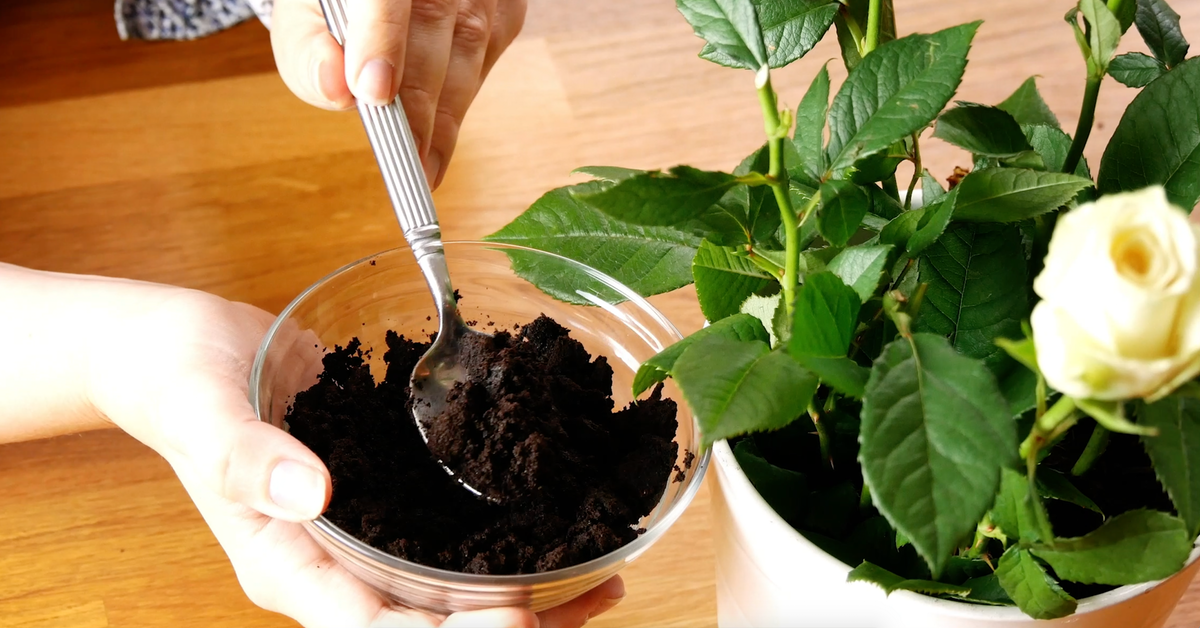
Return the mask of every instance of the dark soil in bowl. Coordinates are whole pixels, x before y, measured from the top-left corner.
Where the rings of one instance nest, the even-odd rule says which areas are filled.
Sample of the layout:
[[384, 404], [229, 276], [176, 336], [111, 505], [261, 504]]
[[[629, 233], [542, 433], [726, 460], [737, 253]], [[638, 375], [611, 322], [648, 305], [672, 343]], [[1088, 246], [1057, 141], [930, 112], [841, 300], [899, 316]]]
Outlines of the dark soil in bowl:
[[386, 377], [376, 385], [357, 339], [324, 357], [324, 371], [312, 389], [299, 393], [286, 419], [291, 433], [317, 453], [331, 471], [334, 492], [325, 517], [346, 532], [379, 549], [414, 562], [450, 570], [486, 574], [532, 573], [567, 567], [602, 556], [634, 540], [641, 531], [633, 527], [660, 501], [676, 458], [676, 403], [661, 397], [661, 390], [614, 413], [611, 368], [603, 356], [593, 359], [565, 328], [543, 316], [513, 334], [501, 331], [466, 348], [467, 381], [451, 390], [447, 411], [430, 431], [430, 446], [455, 469], [469, 469], [464, 480], [476, 488], [505, 498], [496, 504], [469, 493], [445, 472], [423, 441], [409, 412], [409, 378], [414, 365], [429, 345], [387, 332]]

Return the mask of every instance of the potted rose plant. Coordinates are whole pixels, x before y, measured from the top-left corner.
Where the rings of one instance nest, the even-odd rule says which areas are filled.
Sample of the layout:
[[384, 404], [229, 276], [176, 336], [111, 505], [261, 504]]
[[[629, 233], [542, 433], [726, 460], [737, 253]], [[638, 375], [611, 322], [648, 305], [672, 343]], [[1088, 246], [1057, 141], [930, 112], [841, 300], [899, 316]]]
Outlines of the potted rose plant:
[[[1022, 625], [1061, 618], [1133, 626], [1160, 626], [1188, 583], [1195, 542], [1200, 524], [1200, 410], [1200, 237], [1186, 216], [1200, 198], [1200, 60], [1189, 59], [1177, 16], [1163, 0], [1082, 0], [1065, 16], [1087, 64], [1081, 121], [1072, 135], [1064, 131], [1030, 79], [999, 105], [952, 102], [979, 22], [898, 39], [891, 0], [676, 0], [679, 10], [705, 42], [701, 58], [751, 72], [765, 118], [766, 144], [729, 173], [684, 167], [652, 172], [610, 167], [580, 168], [595, 180], [548, 193], [490, 239], [548, 250], [598, 268], [647, 296], [694, 283], [708, 326], [643, 363], [633, 386], [637, 395], [669, 376], [678, 385], [715, 450], [719, 489], [716, 501], [721, 622], [727, 625]], [[795, 111], [780, 110], [770, 72], [803, 56], [830, 30], [835, 30], [849, 76], [835, 93], [826, 69], [818, 72]], [[1141, 91], [1125, 113], [1096, 171], [1082, 158], [1102, 80], [1107, 75]], [[932, 125], [934, 138], [968, 150], [975, 160], [944, 187], [921, 166], [920, 136]], [[524, 277], [561, 299], [575, 300], [569, 269], [514, 260]], [[1140, 32], [1153, 54], [1114, 54], [1129, 30]], [[903, 160], [914, 163], [912, 179], [898, 183], [896, 169]]]

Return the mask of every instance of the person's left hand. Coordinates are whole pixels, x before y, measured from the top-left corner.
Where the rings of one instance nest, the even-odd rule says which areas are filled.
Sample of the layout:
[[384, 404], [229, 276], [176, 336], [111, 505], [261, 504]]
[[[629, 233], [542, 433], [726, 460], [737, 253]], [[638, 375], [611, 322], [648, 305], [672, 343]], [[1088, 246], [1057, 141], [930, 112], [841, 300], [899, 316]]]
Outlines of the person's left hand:
[[167, 459], [229, 557], [244, 591], [257, 606], [290, 616], [307, 628], [396, 628], [408, 626], [462, 626], [574, 628], [615, 605], [625, 593], [619, 576], [577, 599], [536, 616], [524, 609], [504, 608], [454, 614], [445, 618], [410, 610], [390, 608], [380, 596], [337, 564], [298, 523], [318, 517], [330, 496], [330, 477], [321, 460], [287, 432], [258, 420], [247, 399], [250, 364], [273, 316], [259, 309], [199, 292], [130, 282], [121, 286], [123, 309], [133, 314], [102, 334], [92, 348], [88, 392], [92, 404], [109, 419]]
[[330, 34], [318, 0], [275, 0], [271, 21], [271, 40], [279, 73], [292, 92], [309, 104], [328, 109], [346, 109], [358, 101], [374, 105], [388, 104], [399, 94], [430, 183], [435, 188], [440, 184], [452, 156], [463, 119], [489, 71], [520, 31], [526, 11], [526, 0], [348, 0], [345, 53]]

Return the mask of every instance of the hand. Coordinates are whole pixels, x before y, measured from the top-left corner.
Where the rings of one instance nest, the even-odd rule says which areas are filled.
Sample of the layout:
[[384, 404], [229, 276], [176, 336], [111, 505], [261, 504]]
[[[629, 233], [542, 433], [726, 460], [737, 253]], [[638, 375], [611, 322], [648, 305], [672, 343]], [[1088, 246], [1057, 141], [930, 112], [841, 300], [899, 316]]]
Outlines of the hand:
[[[515, 608], [493, 609], [438, 617], [414, 611], [389, 608], [378, 595], [339, 566], [311, 538], [298, 522], [314, 519], [326, 506], [331, 488], [328, 472], [318, 457], [285, 432], [258, 420], [247, 399], [250, 364], [273, 317], [262, 310], [202, 293], [146, 284], [124, 283], [121, 311], [129, 313], [92, 346], [87, 393], [95, 407], [119, 426], [160, 453], [169, 462], [230, 559], [244, 591], [256, 605], [292, 617], [308, 628], [396, 628], [410, 626], [577, 627], [615, 605], [625, 592], [618, 576], [566, 605], [538, 614]], [[296, 369], [297, 377], [310, 378], [303, 365]]]
[[286, 85], [305, 102], [328, 109], [346, 109], [357, 100], [376, 105], [387, 104], [399, 93], [431, 185], [438, 187], [452, 155], [462, 121], [481, 84], [502, 52], [511, 44], [523, 24], [527, 0], [347, 0], [348, 21], [345, 54], [330, 34], [318, 0], [276, 0], [273, 10], [271, 40], [278, 68]]

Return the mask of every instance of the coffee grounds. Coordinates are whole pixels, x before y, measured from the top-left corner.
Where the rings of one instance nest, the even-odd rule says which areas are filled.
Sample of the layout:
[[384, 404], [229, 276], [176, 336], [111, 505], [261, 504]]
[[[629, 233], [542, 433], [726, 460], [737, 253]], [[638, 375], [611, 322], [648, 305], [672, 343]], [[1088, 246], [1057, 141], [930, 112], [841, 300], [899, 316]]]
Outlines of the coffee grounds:
[[447, 409], [430, 431], [430, 444], [452, 468], [465, 470], [464, 481], [504, 500], [492, 503], [470, 493], [445, 472], [423, 441], [409, 413], [409, 377], [416, 362], [430, 345], [387, 332], [386, 377], [376, 386], [357, 339], [325, 356], [320, 380], [309, 390], [299, 393], [286, 419], [291, 433], [323, 459], [333, 477], [333, 495], [325, 516], [344, 531], [379, 549], [414, 562], [450, 570], [484, 574], [532, 573], [567, 567], [602, 556], [634, 540], [641, 531], [633, 527], [655, 507], [669, 480], [677, 452], [675, 402], [661, 397], [661, 386], [648, 398], [613, 413], [612, 370], [603, 356], [594, 359], [558, 324], [543, 315], [514, 335], [502, 331], [464, 347], [468, 380], [452, 388]]

